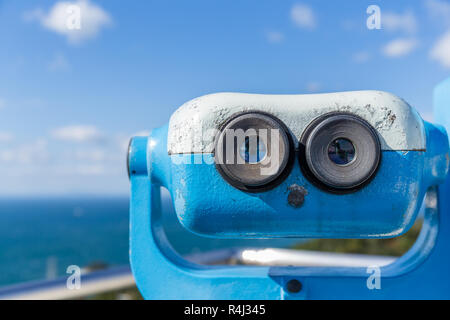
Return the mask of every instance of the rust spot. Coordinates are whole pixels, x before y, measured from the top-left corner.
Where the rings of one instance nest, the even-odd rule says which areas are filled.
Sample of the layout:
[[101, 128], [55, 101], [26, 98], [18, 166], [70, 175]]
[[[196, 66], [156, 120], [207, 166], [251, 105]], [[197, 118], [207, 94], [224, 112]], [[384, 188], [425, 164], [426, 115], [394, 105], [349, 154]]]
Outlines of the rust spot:
[[288, 197], [288, 201], [289, 205], [295, 208], [300, 208], [304, 204], [305, 198], [305, 197], [308, 193], [306, 189], [296, 184], [292, 185], [288, 187], [289, 192]]
[[426, 152], [426, 149], [424, 148], [420, 149], [419, 147], [418, 149], [414, 149], [406, 150], [404, 151], [411, 151], [422, 152]]
[[396, 119], [396, 115], [395, 114], [391, 114], [389, 117], [390, 122], [393, 123]]

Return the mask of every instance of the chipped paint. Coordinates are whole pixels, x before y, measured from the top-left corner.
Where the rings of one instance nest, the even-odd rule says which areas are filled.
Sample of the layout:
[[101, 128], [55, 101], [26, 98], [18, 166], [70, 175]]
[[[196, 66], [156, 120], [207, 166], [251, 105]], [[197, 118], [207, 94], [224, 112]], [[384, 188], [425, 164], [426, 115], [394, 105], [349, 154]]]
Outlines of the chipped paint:
[[181, 191], [178, 188], [175, 192], [176, 196], [175, 197], [175, 207], [178, 212], [178, 210], [183, 211], [185, 208], [185, 200], [183, 196]]
[[351, 92], [311, 95], [269, 95], [230, 93], [221, 93], [203, 96], [186, 103], [177, 110], [170, 119], [167, 149], [169, 154], [192, 153], [212, 153], [214, 149], [214, 139], [221, 125], [236, 113], [248, 111], [261, 111], [271, 113], [285, 123], [290, 130], [295, 143], [299, 140], [305, 129], [311, 121], [323, 114], [337, 111], [354, 113], [367, 121], [378, 131], [383, 151], [422, 150], [426, 149], [425, 129], [421, 118], [405, 101], [389, 93], [378, 91], [357, 91]]

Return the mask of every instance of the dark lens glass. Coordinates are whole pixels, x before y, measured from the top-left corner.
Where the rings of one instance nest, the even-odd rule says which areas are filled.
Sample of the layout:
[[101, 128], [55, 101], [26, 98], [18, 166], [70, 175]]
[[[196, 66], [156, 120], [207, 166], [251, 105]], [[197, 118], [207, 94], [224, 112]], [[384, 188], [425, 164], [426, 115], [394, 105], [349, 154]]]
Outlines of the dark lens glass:
[[292, 141], [287, 129], [281, 121], [269, 115], [253, 112], [238, 115], [222, 126], [220, 134], [215, 139], [215, 160], [218, 171], [231, 185], [241, 190], [254, 193], [269, 190], [277, 186], [285, 179], [292, 168], [292, 161], [294, 155]]
[[258, 136], [250, 138], [246, 137], [244, 142], [240, 148], [239, 151], [242, 159], [244, 159], [245, 163], [251, 164], [255, 164], [261, 162], [266, 156], [267, 151], [264, 142]]
[[328, 156], [332, 162], [338, 165], [346, 165], [352, 162], [355, 157], [355, 148], [351, 141], [347, 139], [342, 138], [338, 138], [330, 143], [328, 150]]

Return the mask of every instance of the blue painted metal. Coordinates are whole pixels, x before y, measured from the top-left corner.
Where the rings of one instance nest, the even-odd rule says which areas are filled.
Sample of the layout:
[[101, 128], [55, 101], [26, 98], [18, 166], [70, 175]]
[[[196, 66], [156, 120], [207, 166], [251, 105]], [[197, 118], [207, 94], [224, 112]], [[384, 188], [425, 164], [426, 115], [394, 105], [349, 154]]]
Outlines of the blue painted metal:
[[[167, 126], [153, 131], [149, 137], [136, 137], [131, 141], [129, 159], [131, 190], [130, 255], [132, 270], [141, 293], [148, 299], [389, 299], [450, 298], [450, 253], [447, 247], [450, 242], [450, 203], [447, 198], [450, 193], [450, 179], [446, 177], [448, 165], [448, 141], [444, 128], [426, 123], [427, 151], [384, 152], [382, 166], [375, 179], [366, 189], [352, 195], [336, 196], [322, 193], [304, 181], [308, 188], [309, 213], [318, 210], [309, 220], [286, 206], [286, 186], [303, 177], [297, 165], [288, 180], [272, 191], [259, 195], [243, 193], [231, 187], [220, 178], [211, 162], [210, 155], [184, 155], [184, 160], [189, 156], [192, 164], [178, 164], [167, 155]], [[392, 264], [381, 268], [381, 290], [369, 290], [366, 284], [369, 275], [365, 268], [297, 267], [201, 266], [189, 263], [174, 252], [165, 236], [161, 221], [160, 187], [166, 188], [171, 192], [180, 221], [188, 228], [201, 233], [224, 236], [252, 236], [249, 227], [254, 228], [255, 234], [273, 237], [277, 227], [282, 226], [282, 237], [301, 230], [308, 237], [327, 235], [338, 238], [379, 237], [399, 235], [411, 226], [424, 196], [427, 191], [427, 207], [421, 235], [409, 252]], [[450, 108], [450, 81], [437, 88], [435, 110], [438, 115]], [[292, 279], [300, 280], [304, 288], [296, 294], [286, 291], [286, 283]], [[234, 213], [245, 218], [242, 226], [239, 219], [233, 219]], [[191, 220], [189, 215], [194, 212], [198, 213], [195, 220]], [[321, 221], [326, 223], [326, 229], [321, 229]], [[245, 224], [252, 220], [254, 225]], [[450, 120], [444, 124], [450, 126]]]
[[[200, 235], [225, 238], [272, 238], [276, 237], [321, 238], [377, 238], [398, 236], [408, 230], [413, 223], [425, 193], [429, 185], [423, 182], [423, 168], [428, 152], [406, 152], [386, 151], [382, 155], [383, 159], [375, 179], [365, 188], [355, 193], [343, 195], [329, 194], [312, 185], [302, 174], [297, 160], [290, 175], [280, 186], [268, 192], [253, 194], [243, 192], [226, 183], [213, 165], [206, 164], [176, 165], [171, 167], [171, 184], [170, 189], [179, 221], [189, 230]], [[293, 208], [288, 202], [289, 186], [296, 184], [304, 187], [308, 193], [302, 208]], [[200, 155], [182, 155], [191, 159]], [[214, 156], [203, 155], [208, 158]]]

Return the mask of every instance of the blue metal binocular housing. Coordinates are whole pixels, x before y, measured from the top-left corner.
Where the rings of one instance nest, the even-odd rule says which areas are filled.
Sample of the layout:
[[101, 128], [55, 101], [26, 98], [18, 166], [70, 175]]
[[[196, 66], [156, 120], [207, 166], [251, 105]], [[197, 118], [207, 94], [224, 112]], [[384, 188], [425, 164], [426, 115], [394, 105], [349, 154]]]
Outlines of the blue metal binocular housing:
[[[399, 236], [408, 230], [414, 222], [427, 192], [445, 181], [449, 165], [449, 146], [445, 128], [424, 121], [405, 101], [391, 94], [376, 90], [312, 95], [264, 95], [229, 93], [212, 94], [187, 102], [173, 114], [168, 125], [152, 131], [149, 137], [132, 138], [128, 156], [131, 185], [131, 263], [139, 287], [146, 298], [262, 298], [275, 299], [288, 297], [283, 286], [291, 278], [306, 280], [302, 270], [249, 267], [229, 267], [218, 270], [190, 265], [172, 251], [162, 229], [159, 188], [164, 187], [170, 192], [178, 219], [185, 228], [199, 235], [222, 238], [384, 238]], [[164, 291], [165, 284], [155, 275], [159, 272], [180, 280], [182, 288]], [[413, 263], [409, 262], [386, 274], [392, 276], [411, 267]], [[259, 294], [244, 292], [249, 285], [265, 289]], [[323, 270], [315, 275], [339, 275], [338, 268], [332, 272]], [[356, 270], [352, 277], [361, 276], [363, 270]], [[429, 233], [421, 246], [431, 241]], [[201, 288], [199, 293], [189, 287]], [[350, 296], [359, 290], [352, 289]]]
[[[178, 218], [184, 227], [195, 233], [211, 237], [256, 238], [289, 237], [316, 238], [380, 238], [397, 236], [408, 230], [414, 222], [426, 191], [431, 186], [441, 183], [446, 176], [448, 165], [448, 143], [445, 130], [424, 121], [406, 102], [388, 93], [368, 91], [312, 95], [285, 96], [226, 93], [209, 95], [192, 100], [177, 110], [171, 118], [168, 127], [153, 131], [149, 139], [152, 164], [165, 169], [151, 172], [149, 178], [159, 183], [170, 191]], [[252, 137], [255, 142], [254, 151], [250, 146]], [[159, 148], [151, 148], [152, 143], [158, 144]], [[220, 152], [225, 159], [219, 159]]]

